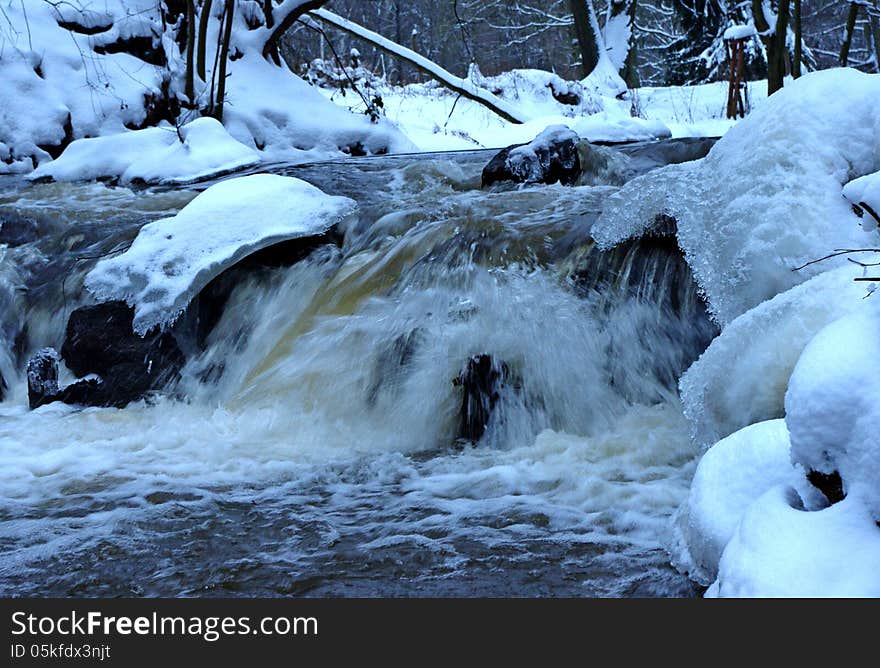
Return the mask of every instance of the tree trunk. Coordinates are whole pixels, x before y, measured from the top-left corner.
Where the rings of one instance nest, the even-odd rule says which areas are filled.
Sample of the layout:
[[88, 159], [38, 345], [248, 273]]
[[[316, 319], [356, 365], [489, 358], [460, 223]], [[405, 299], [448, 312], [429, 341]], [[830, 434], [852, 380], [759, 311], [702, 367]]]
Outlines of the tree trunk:
[[215, 111], [214, 115], [217, 120], [222, 122], [225, 95], [226, 75], [226, 70], [233, 20], [235, 9], [235, 0], [226, 0], [225, 13], [225, 25], [223, 29], [223, 37], [220, 54], [218, 67], [218, 78]]
[[857, 19], [859, 5], [855, 2], [850, 2], [848, 12], [843, 43], [842, 42], [839, 58], [840, 65], [843, 67], [847, 66], [852, 39]]
[[793, 0], [794, 14], [794, 52], [792, 66], [792, 74], [793, 78], [799, 78], [802, 73], [803, 45], [802, 26], [802, 9], [801, 0]]
[[270, 29], [274, 27], [274, 17], [273, 13], [272, 0], [263, 0], [263, 9], [265, 26]]
[[640, 78], [638, 70], [638, 48], [636, 34], [637, 28], [636, 17], [638, 5], [638, 0], [630, 0], [628, 14], [630, 35], [629, 36], [629, 48], [621, 75], [628, 88], [632, 89], [640, 87]]
[[590, 75], [598, 64], [600, 55], [600, 36], [598, 32], [598, 24], [592, 4], [592, 0], [568, 0], [574, 20], [574, 26], [581, 56], [582, 72], [584, 78]]
[[185, 94], [190, 105], [195, 105], [194, 69], [195, 53], [196, 26], [195, 21], [195, 0], [187, 0], [187, 21], [186, 34], [187, 40], [186, 45]]
[[212, 0], [203, 0], [199, 20], [199, 26], [197, 44], [196, 72], [202, 81], [206, 81], [206, 61], [207, 31], [212, 5]]
[[875, 64], [875, 69], [880, 72], [880, 20], [876, 14], [869, 12], [869, 22], [871, 30], [872, 40], [874, 50]]
[[755, 26], [766, 48], [768, 69], [768, 96], [772, 94], [783, 87], [784, 82], [787, 47], [786, 41], [789, 17], [790, 0], [779, 0], [776, 24], [771, 32], [770, 26], [764, 14], [762, 0], [752, 0], [752, 7]]
[[278, 46], [281, 38], [287, 31], [303, 14], [319, 8], [326, 4], [330, 0], [305, 0], [299, 4], [292, 5], [292, 8], [279, 20], [277, 16], [272, 19], [277, 21], [269, 34], [263, 46], [263, 56], [268, 60], [272, 60], [280, 65], [280, 58], [278, 52]]

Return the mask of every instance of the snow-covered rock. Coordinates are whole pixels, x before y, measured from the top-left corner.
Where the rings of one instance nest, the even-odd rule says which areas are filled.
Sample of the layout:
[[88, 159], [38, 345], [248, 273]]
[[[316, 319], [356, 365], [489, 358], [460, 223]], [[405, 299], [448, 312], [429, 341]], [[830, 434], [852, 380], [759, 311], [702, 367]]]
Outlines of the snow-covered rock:
[[852, 280], [861, 273], [851, 263], [817, 276], [759, 305], [734, 319], [710, 345], [682, 377], [679, 384], [685, 414], [690, 423], [694, 440], [705, 447], [754, 422], [783, 417], [785, 396], [790, 376], [803, 350], [815, 334], [832, 321], [848, 313], [868, 306], [864, 284]]
[[573, 185], [580, 175], [579, 136], [563, 124], [547, 127], [531, 141], [525, 144], [506, 148], [493, 157], [482, 171], [482, 183], [484, 187], [500, 181], [511, 181], [519, 183], [545, 183], [550, 184], [559, 182], [565, 185]]
[[245, 257], [261, 249], [285, 240], [321, 235], [354, 212], [357, 204], [349, 198], [327, 195], [317, 188], [299, 179], [267, 174], [258, 174], [223, 181], [209, 188], [198, 196], [176, 215], [144, 226], [128, 250], [117, 256], [100, 260], [86, 277], [85, 286], [100, 300], [125, 300], [135, 308], [133, 328], [141, 335], [156, 326], [170, 324], [210, 280]]
[[810, 469], [825, 473], [840, 472], [844, 493], [861, 498], [874, 519], [880, 520], [880, 368], [880, 315], [875, 308], [863, 309], [837, 320], [818, 333], [804, 350], [793, 372], [785, 400], [786, 420], [791, 436], [793, 460]]
[[674, 545], [671, 551], [677, 567], [702, 584], [708, 585], [715, 579], [722, 552], [734, 533], [745, 511], [766, 491], [781, 484], [805, 488], [806, 482], [803, 470], [791, 464], [788, 432], [784, 420], [778, 419], [750, 425], [715, 444], [701, 459], [694, 476], [688, 498], [677, 514], [674, 529]]
[[845, 260], [841, 258], [796, 272], [791, 270], [836, 248], [876, 245], [880, 239], [866, 239], [849, 204], [841, 195], [843, 183], [880, 169], [880, 153], [876, 139], [880, 128], [880, 75], [866, 74], [845, 68], [810, 73], [786, 85], [725, 135], [702, 160], [660, 169], [635, 179], [610, 198], [591, 234], [603, 248], [647, 232], [661, 212], [674, 216], [678, 224], [677, 238], [698, 282], [707, 297], [711, 313], [722, 327], [755, 305]]
[[873, 173], [856, 179], [843, 186], [843, 196], [858, 209], [862, 216], [862, 227], [867, 230], [876, 230], [880, 221], [880, 172]]
[[880, 530], [861, 502], [853, 496], [820, 511], [808, 512], [800, 509], [800, 499], [792, 488], [780, 484], [768, 491], [749, 507], [722, 555], [717, 579], [707, 592], [706, 597], [878, 597], [880, 593]]
[[175, 128], [167, 124], [161, 126], [100, 137], [76, 140], [55, 160], [41, 165], [28, 176], [32, 179], [49, 178], [61, 181], [83, 180], [116, 177], [124, 184], [139, 181], [147, 183], [187, 183], [229, 172], [259, 163], [261, 159], [258, 153], [232, 138], [216, 119], [204, 116], [181, 127], [179, 134]]

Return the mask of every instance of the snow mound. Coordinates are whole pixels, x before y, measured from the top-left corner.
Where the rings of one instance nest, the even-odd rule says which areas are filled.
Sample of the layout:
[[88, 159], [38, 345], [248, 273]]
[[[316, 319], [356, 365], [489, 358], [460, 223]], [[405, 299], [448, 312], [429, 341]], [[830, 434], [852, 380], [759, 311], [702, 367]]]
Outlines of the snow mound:
[[862, 218], [862, 227], [867, 231], [876, 230], [880, 221], [880, 172], [875, 172], [854, 180], [844, 186], [843, 191], [844, 197], [855, 207]]
[[639, 141], [647, 141], [659, 139], [666, 139], [672, 136], [671, 130], [662, 122], [654, 120], [646, 120], [641, 118], [616, 114], [604, 111], [588, 116], [568, 120], [568, 125], [581, 137], [591, 142], [621, 143]]
[[768, 490], [778, 485], [805, 486], [804, 472], [791, 464], [789, 436], [784, 420], [778, 419], [750, 425], [720, 441], [707, 451], [700, 461], [692, 482], [689, 496], [677, 514], [674, 528], [675, 544], [671, 551], [677, 567], [701, 584], [708, 585], [715, 579], [720, 558], [725, 547], [733, 535], [744, 513], [753, 502]]
[[874, 305], [839, 319], [826, 327], [812, 340], [803, 352], [792, 375], [785, 400], [786, 422], [791, 434], [793, 460], [810, 469], [825, 473], [839, 472], [846, 495], [859, 495], [875, 520], [880, 520], [880, 446], [877, 436], [880, 431], [880, 315]]
[[41, 165], [28, 176], [32, 179], [50, 177], [58, 181], [88, 180], [118, 176], [121, 183], [140, 181], [147, 183], [187, 183], [237, 170], [260, 162], [259, 154], [232, 138], [217, 120], [206, 117], [197, 119], [181, 127], [179, 137], [175, 128], [167, 124], [157, 127], [94, 138], [76, 140], [69, 145], [58, 159]]
[[[4, 171], [23, 171], [52, 158], [46, 148], [61, 145], [70, 138], [122, 132], [127, 126], [139, 126], [145, 121], [150, 98], [159, 98], [167, 81], [167, 73], [162, 67], [116, 51], [113, 44], [126, 38], [149, 39], [161, 34], [162, 18], [160, 8], [154, 0], [103, 0], [79, 10], [72, 3], [26, 2], [3, 3], [0, 64], [0, 161], [7, 164]], [[67, 30], [58, 24], [68, 20], [88, 28], [113, 27], [92, 35]], [[163, 53], [166, 45], [154, 44], [156, 53]]]
[[324, 158], [339, 152], [377, 154], [417, 151], [417, 147], [385, 118], [373, 123], [365, 115], [358, 115], [330, 102], [317, 90], [285, 68], [270, 64], [258, 54], [245, 52], [246, 56], [229, 63], [230, 77], [228, 88], [228, 102], [224, 109], [224, 124], [232, 136], [244, 144], [260, 149], [266, 159], [305, 161]]
[[866, 306], [864, 285], [852, 281], [860, 272], [849, 264], [815, 277], [763, 303], [734, 319], [682, 376], [679, 384], [685, 415], [690, 423], [694, 440], [701, 446], [707, 446], [752, 423], [784, 416], [785, 394], [789, 379], [803, 350], [818, 331], [839, 317]]
[[851, 207], [841, 195], [843, 183], [880, 169], [880, 152], [875, 138], [880, 134], [880, 77], [845, 68], [810, 73], [788, 84], [727, 133], [703, 160], [666, 167], [634, 179], [610, 198], [592, 233], [599, 245], [606, 248], [649, 231], [660, 213], [676, 218], [678, 241], [719, 325], [723, 327], [745, 311], [828, 268], [814, 264], [796, 273], [792, 269], [840, 247], [860, 247], [866, 240]]
[[749, 507], [722, 556], [717, 579], [707, 592], [706, 597], [880, 597], [880, 530], [862, 504], [856, 498], [848, 498], [821, 511], [807, 512], [799, 509], [799, 500], [793, 489], [782, 485], [768, 491]]
[[159, 220], [144, 226], [128, 250], [116, 257], [100, 260], [86, 277], [85, 286], [100, 300], [124, 299], [135, 308], [134, 329], [142, 335], [156, 326], [170, 324], [207, 283], [226, 269], [256, 251], [285, 240], [322, 234], [354, 212], [357, 204], [349, 198], [327, 195], [317, 188], [299, 179], [267, 174], [258, 174], [227, 180], [208, 188], [173, 217]]

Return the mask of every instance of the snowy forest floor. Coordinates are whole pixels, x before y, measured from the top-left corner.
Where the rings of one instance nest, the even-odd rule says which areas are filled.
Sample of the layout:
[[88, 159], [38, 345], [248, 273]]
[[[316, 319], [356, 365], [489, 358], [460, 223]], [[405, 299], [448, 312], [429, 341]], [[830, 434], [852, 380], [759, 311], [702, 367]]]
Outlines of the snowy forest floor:
[[[422, 151], [439, 151], [481, 148], [500, 148], [511, 144], [527, 142], [549, 125], [566, 124], [588, 140], [611, 142], [646, 139], [663, 134], [664, 125], [671, 137], [721, 136], [737, 122], [725, 117], [728, 83], [721, 82], [690, 86], [644, 87], [630, 91], [624, 100], [598, 95], [602, 109], [588, 115], [568, 110], [547, 95], [530, 95], [531, 90], [519, 90], [511, 101], [528, 110], [533, 120], [519, 125], [508, 122], [487, 109], [432, 82], [397, 86], [381, 82], [373, 89], [382, 96], [385, 116]], [[364, 102], [351, 90], [320, 87], [322, 94], [335, 103], [356, 112], [364, 112]], [[753, 109], [766, 98], [766, 80], [747, 83], [748, 98]], [[533, 74], [538, 72], [514, 71], [509, 76]]]

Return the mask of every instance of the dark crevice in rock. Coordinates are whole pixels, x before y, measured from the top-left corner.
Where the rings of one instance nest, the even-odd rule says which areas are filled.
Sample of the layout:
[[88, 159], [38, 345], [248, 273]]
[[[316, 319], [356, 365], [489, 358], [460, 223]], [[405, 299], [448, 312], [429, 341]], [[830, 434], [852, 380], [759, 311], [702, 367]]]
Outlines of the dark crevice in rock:
[[104, 25], [87, 26], [74, 21], [69, 21], [59, 20], [57, 23], [59, 27], [78, 34], [87, 35], [95, 35], [107, 31], [113, 27], [112, 23]]
[[510, 372], [507, 363], [496, 361], [490, 354], [479, 354], [471, 357], [458, 377], [454, 379], [453, 384], [462, 388], [463, 392], [460, 414], [460, 421], [457, 435], [457, 439], [476, 443], [482, 438], [501, 396], [501, 391], [510, 379]]
[[131, 55], [147, 63], [164, 68], [167, 64], [166, 54], [160, 43], [156, 42], [152, 36], [132, 36], [103, 45], [96, 45], [92, 48], [96, 53], [104, 55], [109, 54], [123, 53]]
[[834, 504], [844, 499], [846, 495], [843, 489], [843, 483], [840, 475], [837, 471], [827, 474], [814, 470], [810, 470], [807, 474], [808, 481], [821, 492], [828, 499], [829, 503]]
[[67, 117], [63, 126], [64, 136], [58, 144], [48, 145], [40, 145], [37, 147], [49, 154], [53, 159], [57, 159], [74, 139], [71, 115], [68, 113]]

